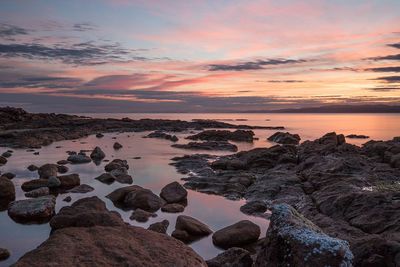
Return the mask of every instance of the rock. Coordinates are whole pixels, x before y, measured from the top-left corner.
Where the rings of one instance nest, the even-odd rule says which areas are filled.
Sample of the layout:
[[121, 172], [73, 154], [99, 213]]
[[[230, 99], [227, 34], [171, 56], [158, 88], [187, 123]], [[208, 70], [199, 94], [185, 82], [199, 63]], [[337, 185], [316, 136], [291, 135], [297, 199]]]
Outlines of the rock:
[[255, 200], [257, 201], [252, 201], [248, 202], [242, 206], [240, 207], [240, 211], [248, 215], [257, 215], [261, 217], [269, 218], [269, 216], [264, 213], [268, 210], [268, 209], [270, 205], [269, 204], [264, 202], [265, 201], [259, 201]]
[[135, 209], [139, 208], [148, 211], [157, 211], [161, 206], [161, 199], [150, 190], [149, 189], [145, 189], [141, 188], [143, 189], [139, 189], [129, 192], [126, 196], [124, 200], [124, 206], [130, 208]]
[[144, 137], [149, 138], [159, 138], [169, 140], [173, 142], [177, 142], [179, 140], [177, 136], [175, 135], [171, 135], [166, 133], [162, 131], [155, 131]]
[[43, 187], [48, 187], [49, 185], [49, 180], [47, 179], [36, 179], [32, 180], [25, 182], [21, 185], [22, 190], [26, 192], [30, 191]]
[[191, 136], [186, 137], [188, 138], [186, 139], [197, 140], [218, 141], [236, 141], [253, 142], [254, 134], [254, 132], [250, 130], [237, 130], [233, 132], [226, 130], [207, 130]]
[[12, 153], [7, 151], [1, 154], [3, 155], [0, 155], [6, 158], [8, 158], [12, 156]]
[[186, 200], [187, 196], [187, 190], [181, 185], [177, 182], [175, 181], [163, 187], [161, 190], [160, 196], [168, 203], [177, 203]]
[[106, 207], [104, 202], [94, 195], [93, 197], [85, 198], [76, 201], [70, 206], [63, 207], [51, 220], [50, 223], [51, 228], [54, 230], [70, 227], [81, 227], [104, 226], [123, 226], [124, 224], [118, 212], [112, 211], [108, 211]]
[[124, 200], [126, 196], [129, 192], [142, 189], [143, 188], [137, 185], [132, 185], [134, 186], [130, 186], [119, 188], [113, 191], [113, 192], [106, 196], [108, 198], [115, 204], [113, 205], [119, 206], [123, 205]]
[[7, 158], [2, 156], [0, 156], [0, 165], [3, 165], [7, 163]]
[[186, 144], [176, 144], [170, 145], [173, 147], [182, 149], [203, 150], [214, 150], [229, 151], [236, 152], [239, 148], [235, 145], [225, 141], [206, 141], [204, 142], [190, 142]]
[[80, 179], [78, 174], [71, 174], [67, 175], [59, 176], [57, 178], [60, 180], [61, 184], [62, 187], [66, 189], [70, 189], [76, 186], [80, 185]]
[[61, 182], [57, 177], [53, 176], [49, 178], [48, 181], [48, 187], [51, 188], [56, 188], [61, 186]]
[[38, 169], [38, 173], [41, 179], [47, 179], [53, 176], [57, 176], [58, 168], [59, 167], [55, 164], [46, 164], [42, 166]]
[[104, 173], [99, 176], [95, 178], [97, 180], [101, 182], [106, 184], [110, 184], [114, 182], [115, 181], [115, 177], [112, 174], [108, 173]]
[[10, 180], [13, 180], [11, 179], [15, 178], [16, 175], [14, 173], [8, 172], [0, 175], [7, 178]]
[[206, 261], [208, 267], [252, 267], [253, 265], [253, 261], [250, 254], [251, 253], [246, 250], [241, 248], [234, 247], [227, 250], [221, 253], [214, 258]]
[[131, 215], [130, 218], [131, 220], [135, 220], [139, 222], [146, 222], [148, 221], [150, 217], [157, 217], [157, 214], [143, 210], [139, 208], [135, 210], [134, 210]]
[[169, 221], [167, 220], [162, 220], [164, 221], [154, 223], [150, 225], [147, 229], [158, 233], [165, 234], [166, 234], [169, 225]]
[[105, 154], [100, 147], [96, 146], [95, 148], [90, 155], [90, 158], [94, 160], [100, 160], [104, 159], [106, 155]]
[[400, 168], [400, 152], [399, 154], [392, 156], [390, 160], [390, 165], [394, 168]]
[[176, 203], [170, 203], [172, 204], [167, 204], [163, 206], [162, 205], [161, 211], [169, 213], [179, 213], [184, 211], [185, 207], [183, 205]]
[[194, 241], [206, 236], [211, 235], [212, 231], [208, 226], [194, 218], [184, 215], [180, 215], [179, 217], [178, 215], [176, 222], [175, 229], [172, 234], [172, 236], [186, 243]]
[[11, 181], [7, 178], [3, 176], [0, 176], [0, 211], [1, 211], [7, 208], [9, 203], [14, 200], [15, 200], [15, 188], [13, 182]]
[[95, 190], [94, 189], [94, 188], [86, 184], [82, 184], [80, 185], [79, 185], [67, 191], [69, 193], [87, 193]]
[[115, 176], [115, 180], [119, 182], [119, 183], [126, 184], [132, 184], [133, 182], [133, 180], [132, 176], [131, 176], [127, 174], [120, 174], [122, 175]]
[[73, 164], [82, 164], [91, 162], [91, 158], [86, 155], [82, 154], [78, 154], [74, 155], [71, 155], [66, 159]]
[[31, 198], [35, 198], [43, 196], [46, 196], [50, 194], [49, 189], [48, 187], [42, 187], [25, 193], [25, 196]]
[[273, 136], [268, 137], [268, 140], [276, 143], [283, 144], [289, 144], [298, 145], [301, 139], [299, 135], [297, 134], [291, 134], [288, 132], [277, 132], [272, 135]]
[[98, 138], [102, 138], [105, 136], [101, 133], [97, 133], [96, 136]]
[[239, 247], [247, 245], [253, 243], [257, 241], [260, 235], [260, 227], [250, 221], [246, 220], [241, 221], [217, 231], [213, 234], [212, 238], [214, 245], [223, 248]]
[[3, 248], [0, 248], [0, 261], [3, 261], [9, 258], [10, 257], [10, 253], [7, 249]]
[[37, 171], [38, 169], [38, 167], [32, 164], [27, 167], [28, 170], [34, 172], [32, 171]]
[[64, 198], [63, 201], [66, 202], [71, 202], [72, 200], [71, 196], [68, 196]]
[[300, 214], [290, 206], [286, 204], [273, 205], [270, 224], [268, 229], [264, 246], [257, 258], [255, 266], [265, 266], [266, 263], [273, 266], [352, 266], [353, 255], [347, 242], [339, 239], [333, 238], [325, 234], [322, 230]]
[[123, 167], [127, 169], [129, 169], [129, 165], [128, 165], [126, 160], [116, 159], [114, 159], [114, 160], [110, 162], [106, 165], [105, 166], [105, 170], [106, 172], [110, 172], [116, 169], [122, 168]]
[[63, 174], [68, 172], [68, 170], [69, 170], [67, 166], [61, 165], [59, 165], [57, 166], [58, 172], [59, 173]]
[[67, 160], [60, 160], [56, 162], [58, 163], [56, 164], [61, 165], [65, 165], [71, 163]]
[[364, 135], [350, 134], [351, 135], [346, 135], [346, 138], [355, 139], [367, 139], [371, 137]]
[[53, 196], [44, 196], [36, 198], [28, 199], [11, 202], [8, 208], [8, 213], [11, 218], [15, 221], [19, 223], [44, 223], [49, 221], [54, 214], [55, 210], [56, 198]]
[[117, 150], [121, 149], [123, 147], [120, 143], [116, 142], [115, 142], [113, 146], [114, 149]]

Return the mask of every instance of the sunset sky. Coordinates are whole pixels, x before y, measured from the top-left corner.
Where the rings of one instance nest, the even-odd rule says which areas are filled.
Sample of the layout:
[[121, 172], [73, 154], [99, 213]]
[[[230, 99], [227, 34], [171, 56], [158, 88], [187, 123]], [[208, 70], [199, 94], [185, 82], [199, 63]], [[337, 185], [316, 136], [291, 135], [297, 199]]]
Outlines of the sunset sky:
[[90, 0], [81, 1], [31, 0], [1, 0], [0, 8], [0, 105], [20, 106], [32, 111], [77, 112], [226, 112], [268, 110], [338, 104], [400, 104], [400, 0], [357, 1], [353, 0], [299, 1], [255, 1], [216, 0], [212, 1]]

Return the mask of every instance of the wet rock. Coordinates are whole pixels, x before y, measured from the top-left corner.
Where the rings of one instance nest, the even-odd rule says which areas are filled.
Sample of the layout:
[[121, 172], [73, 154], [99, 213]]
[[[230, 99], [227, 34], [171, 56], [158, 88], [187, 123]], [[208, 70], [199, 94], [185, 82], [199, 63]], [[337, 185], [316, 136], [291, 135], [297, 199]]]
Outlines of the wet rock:
[[46, 187], [49, 186], [49, 180], [47, 179], [33, 179], [35, 180], [30, 180], [26, 182], [24, 182], [21, 186], [22, 190], [26, 192], [34, 190], [42, 187]]
[[84, 154], [74, 154], [76, 155], [71, 155], [66, 159], [73, 164], [82, 164], [91, 162], [91, 158]]
[[131, 176], [127, 174], [122, 174], [115, 176], [115, 180], [119, 182], [119, 183], [126, 184], [131, 184], [133, 183], [133, 179], [132, 176]]
[[60, 180], [61, 183], [61, 186], [66, 189], [70, 189], [76, 186], [80, 185], [80, 179], [78, 174], [70, 174], [68, 175], [60, 176], [56, 177]]
[[36, 198], [49, 195], [50, 194], [49, 189], [48, 187], [42, 187], [25, 193], [25, 196], [31, 198]]
[[239, 148], [235, 145], [225, 141], [206, 141], [204, 142], [190, 142], [186, 144], [173, 144], [172, 147], [183, 149], [202, 150], [214, 150], [229, 151], [236, 152]]
[[223, 248], [227, 248], [244, 246], [253, 243], [257, 241], [260, 235], [260, 227], [250, 221], [246, 220], [243, 220], [239, 222], [219, 230], [214, 233], [212, 237], [213, 243], [217, 246]]
[[3, 176], [0, 176], [0, 211], [1, 211], [7, 208], [8, 204], [15, 199], [15, 188], [13, 182], [11, 181], [7, 178]]
[[1, 154], [3, 155], [0, 155], [6, 158], [8, 158], [12, 156], [12, 153], [7, 151]]
[[105, 136], [101, 133], [97, 133], [96, 136], [98, 138], [102, 138]]
[[67, 160], [61, 160], [56, 162], [58, 163], [56, 164], [61, 165], [65, 165], [71, 163]]
[[221, 253], [214, 258], [206, 261], [208, 267], [252, 267], [253, 265], [253, 261], [250, 254], [247, 250], [240, 248], [235, 247], [227, 250]]
[[394, 168], [400, 168], [400, 153], [396, 155], [393, 155], [390, 160], [390, 165]]
[[106, 207], [104, 202], [94, 195], [93, 197], [86, 198], [78, 200], [70, 206], [63, 207], [51, 220], [50, 223], [51, 228], [54, 230], [70, 227], [81, 227], [104, 226], [120, 226], [124, 225], [120, 215], [114, 211], [108, 211]]
[[176, 203], [170, 203], [172, 204], [167, 204], [163, 206], [162, 205], [161, 211], [169, 213], [179, 213], [184, 211], [185, 207], [183, 205]]
[[42, 166], [38, 169], [38, 173], [40, 177], [40, 178], [44, 179], [48, 179], [48, 178], [53, 176], [57, 176], [58, 168], [59, 167], [55, 164], [46, 164]]
[[114, 159], [114, 160], [110, 162], [106, 165], [105, 166], [105, 170], [106, 172], [110, 172], [116, 169], [122, 168], [129, 169], [129, 165], [128, 165], [126, 160], [116, 159]]
[[255, 200], [256, 201], [251, 201], [240, 207], [240, 211], [248, 215], [256, 215], [260, 217], [269, 218], [269, 214], [265, 214], [269, 208], [270, 206], [270, 204], [263, 201]]
[[186, 200], [187, 196], [187, 190], [181, 185], [177, 182], [175, 181], [163, 187], [161, 190], [160, 196], [168, 203], [177, 203]]
[[34, 172], [32, 171], [37, 171], [38, 169], [38, 167], [32, 164], [27, 167], [28, 170]]
[[299, 135], [297, 134], [292, 134], [288, 132], [277, 132], [275, 133], [269, 137], [268, 136], [268, 140], [276, 143], [283, 144], [291, 144], [295, 145], [299, 144], [299, 143], [301, 139]]
[[227, 130], [207, 130], [194, 135], [192, 135], [187, 137], [187, 139], [196, 140], [218, 141], [237, 141], [252, 142], [254, 137], [254, 132], [250, 130], [237, 130], [232, 132]]
[[179, 140], [177, 136], [175, 135], [171, 135], [166, 133], [162, 131], [155, 131], [144, 137], [149, 138], [157, 138], [169, 140], [173, 142], [177, 142]]
[[158, 233], [165, 234], [166, 234], [169, 225], [169, 221], [167, 220], [162, 220], [164, 221], [154, 223], [150, 225], [147, 229]]
[[176, 222], [175, 229], [172, 233], [172, 236], [186, 243], [188, 243], [202, 238], [211, 234], [213, 232], [212, 231], [208, 226], [194, 218], [189, 216], [184, 215], [180, 215], [179, 217], [178, 215]]
[[1, 174], [1, 176], [8, 178], [9, 180], [13, 180], [11, 179], [15, 178], [16, 175], [14, 173], [9, 172]]
[[116, 150], [118, 150], [122, 148], [123, 147], [120, 143], [116, 142], [113, 144], [113, 148]]
[[346, 135], [346, 138], [355, 139], [367, 139], [371, 137], [364, 135], [350, 134], [351, 135]]
[[57, 166], [58, 172], [59, 173], [63, 174], [68, 172], [68, 170], [69, 170], [67, 166], [61, 165], [59, 165]]
[[104, 173], [99, 176], [95, 178], [97, 180], [103, 183], [107, 184], [111, 184], [115, 181], [115, 177], [112, 174], [108, 173]]
[[71, 196], [68, 196], [64, 198], [63, 201], [66, 202], [71, 202], [72, 200]]
[[56, 188], [61, 186], [61, 182], [57, 177], [53, 176], [49, 178], [48, 181], [48, 187], [51, 188]]
[[9, 258], [10, 257], [10, 253], [7, 249], [3, 248], [0, 248], [0, 261], [3, 261]]
[[143, 210], [139, 208], [135, 210], [134, 210], [131, 215], [130, 218], [132, 220], [136, 220], [138, 222], [146, 222], [152, 217], [157, 217], [157, 214]]
[[3, 165], [7, 163], [7, 158], [2, 156], [0, 156], [0, 165]]
[[54, 196], [43, 196], [41, 197], [15, 201], [10, 203], [8, 210], [9, 216], [15, 221], [19, 223], [41, 223], [48, 222], [55, 213], [55, 208], [56, 200]]
[[94, 189], [94, 188], [86, 184], [82, 184], [80, 185], [75, 187], [67, 191], [67, 192], [72, 193], [87, 193], [95, 190]]
[[90, 155], [90, 158], [94, 160], [100, 160], [104, 159], [106, 155], [105, 154], [100, 147], [96, 146]]
[[271, 219], [263, 249], [258, 256], [256, 262], [255, 266], [265, 266], [265, 264], [276, 266], [352, 266], [353, 255], [347, 242], [339, 239], [333, 238], [325, 234], [322, 230], [300, 214], [286, 203], [273, 206]]

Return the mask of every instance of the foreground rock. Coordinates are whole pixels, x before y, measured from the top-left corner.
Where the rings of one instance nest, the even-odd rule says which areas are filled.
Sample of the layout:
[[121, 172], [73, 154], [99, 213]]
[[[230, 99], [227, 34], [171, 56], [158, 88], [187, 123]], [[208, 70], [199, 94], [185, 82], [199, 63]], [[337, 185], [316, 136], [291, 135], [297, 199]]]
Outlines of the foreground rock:
[[171, 135], [161, 131], [155, 131], [144, 137], [147, 138], [157, 138], [169, 140], [173, 142], [177, 142], [179, 140], [177, 136], [175, 135]]
[[21, 200], [11, 202], [8, 209], [8, 213], [11, 218], [15, 221], [19, 223], [41, 223], [48, 222], [55, 213], [55, 208], [56, 200], [54, 196], [44, 196], [40, 197], [31, 199]]
[[8, 205], [11, 201], [15, 200], [15, 188], [13, 182], [8, 179], [8, 178], [4, 176], [0, 176], [0, 211], [7, 209]]
[[265, 242], [263, 249], [257, 258], [256, 266], [263, 266], [267, 263], [273, 266], [344, 266], [352, 266], [353, 255], [347, 242], [339, 239], [333, 238], [327, 235], [318, 227], [301, 215], [291, 207], [285, 204], [281, 204], [273, 207], [272, 215]]
[[212, 231], [208, 226], [194, 218], [184, 215], [180, 215], [179, 217], [178, 215], [176, 222], [175, 229], [172, 233], [172, 236], [186, 243], [192, 242], [196, 240], [200, 239], [211, 234], [213, 232]]
[[3, 248], [0, 248], [0, 261], [3, 261], [9, 258], [10, 257], [10, 253], [7, 249]]
[[163, 187], [160, 193], [160, 196], [168, 203], [178, 203], [186, 200], [187, 196], [187, 190], [181, 185], [177, 182], [175, 181]]
[[260, 235], [260, 227], [257, 225], [247, 220], [244, 220], [227, 227], [226, 227], [215, 232], [212, 237], [213, 242], [216, 246], [227, 249], [233, 247], [241, 247], [253, 243], [257, 241]]
[[207, 130], [194, 135], [192, 135], [187, 137], [187, 139], [196, 140], [217, 141], [236, 141], [249, 142], [253, 142], [254, 136], [254, 132], [250, 130], [237, 130], [232, 132], [227, 130]]
[[172, 147], [184, 149], [201, 150], [213, 150], [230, 151], [235, 152], [239, 149], [238, 148], [237, 146], [228, 142], [222, 141], [207, 141], [203, 142], [190, 142], [186, 144], [175, 144], [171, 145]]
[[218, 255], [214, 258], [206, 261], [208, 267], [252, 267], [253, 265], [253, 261], [250, 254], [247, 250], [240, 248], [231, 248], [227, 250]]
[[269, 137], [268, 136], [268, 140], [276, 143], [283, 144], [289, 144], [298, 145], [301, 139], [299, 135], [297, 134], [292, 134], [288, 132], [277, 132], [275, 133]]

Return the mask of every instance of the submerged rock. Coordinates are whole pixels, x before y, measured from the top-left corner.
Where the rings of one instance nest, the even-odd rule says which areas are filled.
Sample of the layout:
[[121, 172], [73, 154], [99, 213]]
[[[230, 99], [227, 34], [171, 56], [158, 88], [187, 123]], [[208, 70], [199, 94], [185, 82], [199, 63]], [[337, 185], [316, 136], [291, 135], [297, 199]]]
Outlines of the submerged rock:
[[186, 200], [187, 196], [187, 190], [181, 185], [177, 182], [175, 181], [163, 187], [161, 190], [160, 196], [168, 203], [177, 203]]
[[115, 177], [112, 174], [108, 173], [104, 173], [99, 176], [95, 178], [97, 180], [101, 182], [106, 184], [110, 184], [114, 182], [115, 181]]
[[184, 215], [180, 215], [179, 217], [178, 215], [176, 222], [175, 229], [172, 233], [172, 236], [186, 243], [192, 242], [196, 240], [200, 239], [211, 234], [213, 232], [212, 231], [208, 226], [194, 218], [189, 216]]
[[32, 171], [37, 171], [38, 169], [38, 167], [32, 164], [27, 167], [28, 170], [34, 172]]
[[250, 254], [251, 253], [246, 250], [241, 248], [234, 247], [227, 250], [221, 253], [214, 258], [206, 261], [208, 267], [252, 267], [253, 265], [253, 261]]
[[299, 144], [299, 143], [301, 139], [299, 135], [297, 134], [292, 134], [288, 132], [277, 132], [275, 133], [269, 137], [268, 136], [268, 140], [276, 143], [283, 144], [291, 144], [295, 145]]
[[147, 229], [158, 233], [165, 234], [166, 234], [169, 225], [169, 221], [167, 220], [162, 220], [164, 221], [154, 223], [150, 225]]
[[177, 203], [170, 203], [172, 204], [167, 204], [161, 207], [161, 211], [169, 213], [179, 213], [184, 211], [185, 207], [185, 206], [182, 205]]
[[53, 196], [44, 196], [36, 198], [23, 200], [15, 201], [9, 204], [8, 213], [11, 218], [15, 221], [19, 223], [41, 223], [48, 222], [54, 214], [55, 210], [56, 198]]
[[322, 230], [300, 214], [294, 209], [288, 205], [283, 204], [273, 206], [270, 224], [268, 229], [264, 246], [257, 258], [255, 266], [264, 266], [267, 264], [273, 266], [338, 266], [352, 266], [353, 256], [349, 246], [348, 242], [328, 236]]
[[63, 174], [68, 172], [69, 168], [67, 166], [63, 165], [59, 165], [57, 166], [58, 172], [58, 173]]
[[257, 241], [260, 235], [260, 227], [248, 220], [244, 220], [239, 222], [219, 230], [214, 233], [212, 237], [213, 242], [216, 246], [224, 248], [239, 247], [247, 245], [253, 243]]

